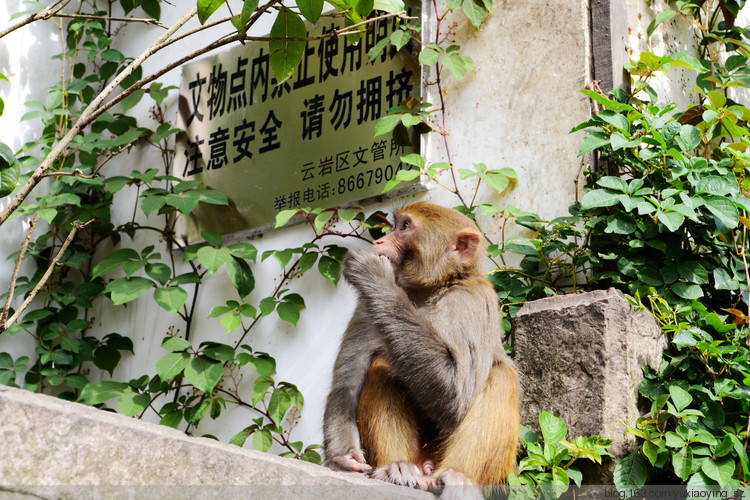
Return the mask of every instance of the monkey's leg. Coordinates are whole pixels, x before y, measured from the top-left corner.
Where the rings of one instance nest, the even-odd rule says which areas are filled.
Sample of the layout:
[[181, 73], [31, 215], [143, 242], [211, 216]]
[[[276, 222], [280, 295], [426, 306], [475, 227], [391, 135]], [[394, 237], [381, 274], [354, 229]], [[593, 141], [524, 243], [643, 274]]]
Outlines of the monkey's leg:
[[450, 470], [460, 473], [475, 483], [483, 486], [501, 484], [516, 465], [519, 429], [520, 423], [519, 419], [517, 393], [517, 378], [514, 369], [505, 362], [493, 365], [487, 382], [464, 419], [453, 434], [448, 437], [442, 444], [441, 460], [435, 475], [446, 484], [453, 475], [448, 474], [441, 478], [443, 474]]
[[421, 476], [421, 470], [414, 464], [420, 464], [420, 439], [418, 425], [412, 409], [408, 403], [403, 389], [390, 374], [390, 367], [383, 357], [377, 356], [373, 359], [360, 395], [357, 418], [361, 442], [368, 464], [380, 469], [375, 473], [375, 477], [400, 484], [416, 485], [411, 483]]

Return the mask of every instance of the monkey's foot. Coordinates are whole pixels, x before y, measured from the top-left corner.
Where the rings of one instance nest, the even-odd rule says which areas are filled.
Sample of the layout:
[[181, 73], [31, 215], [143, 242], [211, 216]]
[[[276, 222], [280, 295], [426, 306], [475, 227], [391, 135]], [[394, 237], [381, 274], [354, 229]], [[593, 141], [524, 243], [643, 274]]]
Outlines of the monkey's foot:
[[332, 462], [339, 468], [348, 471], [360, 473], [368, 472], [373, 468], [368, 464], [366, 463], [364, 455], [362, 451], [358, 449], [351, 449], [347, 454], [333, 457]]
[[434, 487], [436, 483], [432, 477], [425, 476], [417, 465], [406, 462], [393, 462], [390, 465], [376, 469], [373, 473], [372, 477], [380, 480], [398, 485], [418, 488], [424, 490]]
[[484, 500], [484, 496], [481, 488], [474, 483], [462, 473], [452, 469], [448, 469], [440, 474], [438, 481], [442, 486], [442, 490], [440, 496], [440, 500]]

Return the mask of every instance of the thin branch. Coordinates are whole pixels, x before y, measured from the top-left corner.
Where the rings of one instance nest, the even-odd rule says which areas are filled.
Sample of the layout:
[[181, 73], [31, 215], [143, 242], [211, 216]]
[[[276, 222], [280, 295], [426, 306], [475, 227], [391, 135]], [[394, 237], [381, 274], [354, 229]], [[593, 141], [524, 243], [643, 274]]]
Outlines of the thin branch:
[[162, 35], [124, 70], [93, 100], [64, 137], [60, 140], [34, 172], [30, 178], [0, 215], [0, 227], [20, 205], [42, 179], [53, 163], [63, 152], [78, 133], [105, 110], [102, 105], [105, 99], [116, 89], [118, 85], [148, 58], [159, 49], [160, 45], [193, 17], [197, 12], [197, 8], [193, 7], [186, 15]]
[[[38, 20], [45, 20], [58, 12], [68, 4], [72, 0], [58, 0], [41, 11], [30, 16], [0, 31], [0, 38], [1, 38], [12, 32]], [[57, 10], [53, 9], [57, 8]]]
[[99, 20], [121, 22], [137, 22], [159, 26], [160, 27], [166, 29], [166, 27], [158, 20], [151, 18], [118, 17], [76, 14], [56, 13], [47, 17], [71, 18], [74, 19], [84, 19]]
[[79, 221], [75, 221], [71, 230], [65, 241], [40, 280], [11, 318], [2, 326], [0, 331], [3, 331], [16, 322], [20, 315], [30, 304], [49, 279], [52, 273], [75, 236], [78, 230], [83, 228], [95, 220], [91, 219], [84, 224]]
[[29, 244], [32, 235], [40, 219], [40, 215], [38, 213], [32, 220], [28, 231], [21, 247], [19, 253], [11, 278], [5, 305], [0, 316], [0, 331], [4, 331], [7, 327], [6, 322], [8, 315], [11, 302], [13, 300], [14, 290], [17, 278], [20, 271], [21, 264], [23, 260]]

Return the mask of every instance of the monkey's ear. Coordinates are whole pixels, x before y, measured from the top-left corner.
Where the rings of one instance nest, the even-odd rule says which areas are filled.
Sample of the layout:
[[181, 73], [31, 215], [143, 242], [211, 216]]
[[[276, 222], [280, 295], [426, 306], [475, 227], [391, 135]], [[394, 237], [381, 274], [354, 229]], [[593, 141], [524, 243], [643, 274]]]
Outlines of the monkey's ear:
[[456, 239], [452, 250], [457, 253], [461, 263], [466, 264], [472, 261], [476, 253], [480, 240], [480, 236], [477, 231], [469, 228], [465, 228], [457, 232], [455, 237]]

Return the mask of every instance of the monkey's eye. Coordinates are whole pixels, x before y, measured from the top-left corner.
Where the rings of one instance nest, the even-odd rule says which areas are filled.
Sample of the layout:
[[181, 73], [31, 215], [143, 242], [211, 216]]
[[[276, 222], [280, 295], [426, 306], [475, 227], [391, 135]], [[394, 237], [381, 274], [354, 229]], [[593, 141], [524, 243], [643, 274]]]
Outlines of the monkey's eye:
[[401, 223], [400, 230], [405, 230], [409, 228], [411, 224], [411, 221], [408, 219], [406, 219]]

